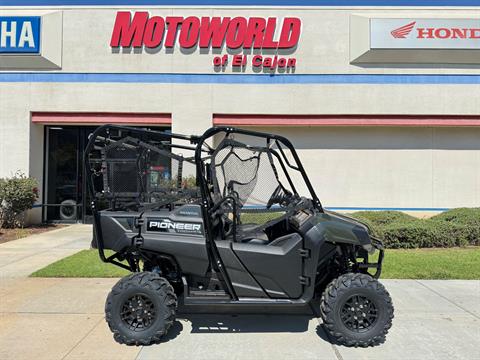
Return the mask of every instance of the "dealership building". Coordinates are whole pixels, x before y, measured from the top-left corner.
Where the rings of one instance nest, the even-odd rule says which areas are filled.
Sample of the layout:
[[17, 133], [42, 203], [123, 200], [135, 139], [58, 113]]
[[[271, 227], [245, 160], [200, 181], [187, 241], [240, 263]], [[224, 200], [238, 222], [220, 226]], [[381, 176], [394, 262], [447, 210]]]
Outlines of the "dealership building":
[[29, 215], [31, 222], [50, 221], [89, 221], [82, 164], [83, 151], [90, 133], [101, 124], [111, 123], [161, 129], [184, 134], [200, 134], [213, 125], [225, 125], [258, 130], [285, 135], [294, 143], [322, 203], [327, 208], [343, 211], [390, 209], [407, 211], [420, 215], [457, 207], [476, 207], [480, 201], [480, 2], [470, 0], [458, 1], [411, 0], [381, 1], [307, 1], [299, 5], [294, 1], [186, 1], [64, 0], [0, 0], [0, 177], [8, 177], [19, 171], [38, 179], [41, 197]]

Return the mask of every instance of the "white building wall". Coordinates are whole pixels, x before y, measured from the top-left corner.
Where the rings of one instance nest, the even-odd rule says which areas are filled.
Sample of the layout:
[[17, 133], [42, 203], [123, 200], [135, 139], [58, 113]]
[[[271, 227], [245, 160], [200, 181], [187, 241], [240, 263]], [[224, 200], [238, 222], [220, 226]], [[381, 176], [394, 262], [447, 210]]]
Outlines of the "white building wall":
[[264, 128], [260, 130], [273, 132], [286, 136], [294, 143], [310, 178], [313, 183], [324, 206], [332, 207], [442, 208], [467, 206], [472, 208], [480, 203], [478, 188], [480, 184], [480, 164], [479, 147], [480, 129], [430, 128], [403, 128], [393, 127], [383, 128], [375, 127], [353, 128], [316, 127], [286, 128]]
[[[0, 82], [0, 177], [9, 176], [19, 169], [43, 182], [43, 125], [31, 123], [31, 112], [103, 112], [168, 113], [172, 114], [172, 132], [200, 134], [211, 125], [214, 114], [345, 115], [351, 114], [376, 115], [480, 115], [480, 84], [216, 84], [170, 83]], [[296, 145], [323, 203], [333, 207], [438, 208], [479, 205], [480, 128], [466, 128], [294, 127], [264, 129], [286, 135]], [[156, 8], [149, 11], [154, 15], [284, 16], [297, 16], [302, 19], [303, 27], [299, 44], [293, 56], [297, 58], [297, 74], [480, 74], [477, 66], [450, 67], [362, 67], [349, 64], [349, 15], [354, 14], [392, 14], [391, 9], [254, 9], [250, 8], [218, 9], [181, 8], [177, 9]], [[63, 52], [61, 73], [171, 73], [214, 74], [211, 54], [183, 54], [177, 47], [170, 55], [162, 48], [159, 53], [114, 53], [108, 45], [117, 9], [72, 9], [63, 9]], [[445, 9], [394, 9], [397, 16], [480, 16], [479, 10]], [[2, 15], [10, 14], [13, 10], [0, 9]], [[61, 9], [43, 9], [48, 12]]]
[[[298, 59], [295, 73], [307, 74], [386, 73], [396, 74], [415, 73], [444, 73], [445, 69], [438, 67], [429, 68], [421, 67], [409, 67], [407, 72], [404, 67], [363, 67], [350, 64], [349, 28], [351, 15], [410, 17], [464, 17], [471, 18], [480, 17], [480, 9], [444, 8], [434, 9], [412, 8], [347, 8], [335, 9], [295, 7], [283, 8], [272, 8], [258, 7], [244, 8], [238, 7], [200, 8], [184, 7], [172, 9], [163, 7], [149, 8], [132, 8], [98, 9], [64, 9], [64, 48], [69, 50], [63, 52], [63, 72], [122, 72], [145, 73], [155, 72], [168, 73], [214, 73], [212, 63], [212, 50], [205, 54], [196, 49], [192, 54], [186, 55], [176, 46], [170, 54], [163, 46], [157, 53], [149, 54], [143, 48], [142, 52], [122, 50], [117, 54], [113, 53], [109, 45], [112, 31], [117, 11], [149, 11], [150, 16], [239, 16], [276, 17], [281, 18], [289, 16], [302, 18], [302, 31], [298, 46], [293, 54], [284, 56], [292, 56]], [[448, 73], [477, 73], [477, 69], [449, 67]], [[232, 72], [230, 66], [226, 72]], [[246, 73], [252, 73], [248, 68]]]

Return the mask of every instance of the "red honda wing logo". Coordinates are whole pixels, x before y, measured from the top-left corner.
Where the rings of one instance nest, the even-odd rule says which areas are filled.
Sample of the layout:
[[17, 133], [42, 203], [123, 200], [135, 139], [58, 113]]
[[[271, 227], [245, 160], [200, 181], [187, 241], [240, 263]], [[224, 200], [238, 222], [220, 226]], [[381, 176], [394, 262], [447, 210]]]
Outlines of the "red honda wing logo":
[[406, 38], [406, 37], [412, 30], [413, 29], [416, 22], [417, 21], [414, 21], [410, 23], [398, 28], [391, 31], [391, 35], [395, 38]]

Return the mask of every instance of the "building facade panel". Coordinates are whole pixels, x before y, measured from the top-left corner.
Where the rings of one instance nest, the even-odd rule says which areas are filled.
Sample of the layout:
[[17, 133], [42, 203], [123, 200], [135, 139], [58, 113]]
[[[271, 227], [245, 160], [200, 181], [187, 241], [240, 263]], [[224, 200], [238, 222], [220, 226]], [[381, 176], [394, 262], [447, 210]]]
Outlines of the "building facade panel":
[[[18, 170], [39, 179], [42, 191], [38, 206], [31, 214], [31, 221], [62, 220], [58, 212], [45, 208], [52, 200], [57, 206], [71, 195], [79, 202], [84, 202], [80, 173], [64, 163], [79, 161], [88, 133], [101, 123], [120, 122], [123, 115], [132, 119], [132, 124], [170, 130], [177, 133], [200, 134], [220, 117], [227, 126], [240, 116], [250, 116], [253, 121], [239, 125], [288, 136], [296, 146], [325, 206], [341, 210], [364, 209], [400, 209], [421, 212], [464, 206], [477, 206], [479, 200], [480, 166], [480, 63], [451, 63], [451, 59], [463, 55], [447, 47], [434, 64], [401, 60], [409, 54], [394, 41], [404, 41], [388, 33], [383, 37], [392, 41], [389, 59], [398, 55], [399, 63], [379, 62], [370, 48], [366, 50], [376, 63], [355, 63], [355, 54], [362, 54], [371, 35], [365, 27], [355, 25], [355, 17], [391, 19], [458, 19], [460, 25], [480, 18], [480, 8], [442, 7], [433, 8], [405, 7], [264, 7], [228, 6], [208, 6], [130, 7], [111, 6], [20, 8], [0, 6], [0, 17], [62, 15], [62, 29], [56, 32], [50, 27], [44, 30], [40, 52], [61, 47], [61, 56], [55, 60], [58, 68], [42, 69], [27, 59], [12, 68], [12, 54], [0, 53], [0, 177], [10, 176]], [[180, 26], [172, 48], [165, 47], [167, 28], [158, 49], [145, 46], [145, 29], [140, 29], [143, 41], [140, 47], [111, 47], [111, 42], [117, 16], [121, 12], [129, 12], [132, 20], [137, 13], [147, 12], [148, 19], [155, 17], [207, 18], [238, 19], [276, 22], [277, 30], [270, 41], [280, 41], [282, 21], [289, 18], [297, 18], [301, 25], [298, 41], [284, 49], [227, 48], [238, 34], [218, 48], [195, 43], [189, 48], [180, 48]], [[288, 68], [251, 65], [254, 57], [295, 59], [295, 67]], [[417, 37], [423, 31], [415, 24], [408, 34], [392, 28], [394, 34]], [[62, 133], [76, 143], [74, 150], [61, 142]], [[66, 179], [57, 184], [50, 180], [59, 172]], [[449, 20], [441, 35], [455, 27], [455, 20]], [[155, 114], [168, 114], [170, 121], [156, 120]], [[86, 221], [88, 214], [84, 208], [76, 220]], [[226, 66], [215, 66], [213, 62], [226, 57]], [[241, 62], [245, 59], [245, 66], [233, 66], [234, 56]], [[285, 121], [294, 118], [306, 120], [298, 124]], [[97, 114], [95, 121], [88, 120], [91, 114]], [[329, 122], [314, 122], [329, 117]], [[58, 121], [48, 115], [57, 113]]]

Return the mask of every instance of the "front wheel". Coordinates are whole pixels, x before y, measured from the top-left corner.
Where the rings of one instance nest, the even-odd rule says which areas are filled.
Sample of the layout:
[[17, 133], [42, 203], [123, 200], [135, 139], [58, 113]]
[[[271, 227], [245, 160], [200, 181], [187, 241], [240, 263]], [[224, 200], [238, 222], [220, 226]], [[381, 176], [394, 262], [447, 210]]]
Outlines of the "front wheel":
[[357, 274], [349, 273], [334, 279], [326, 288], [321, 298], [320, 311], [324, 325], [329, 334], [339, 343], [347, 346], [364, 347], [377, 345], [383, 343], [386, 335], [391, 326], [394, 315], [394, 310], [390, 296], [384, 286], [367, 274]]
[[158, 343], [172, 325], [175, 318], [177, 299], [173, 289], [167, 280], [152, 272], [141, 272], [124, 277], [113, 287], [107, 298], [105, 308], [106, 320], [117, 342], [128, 345], [149, 345], [153, 343]]

